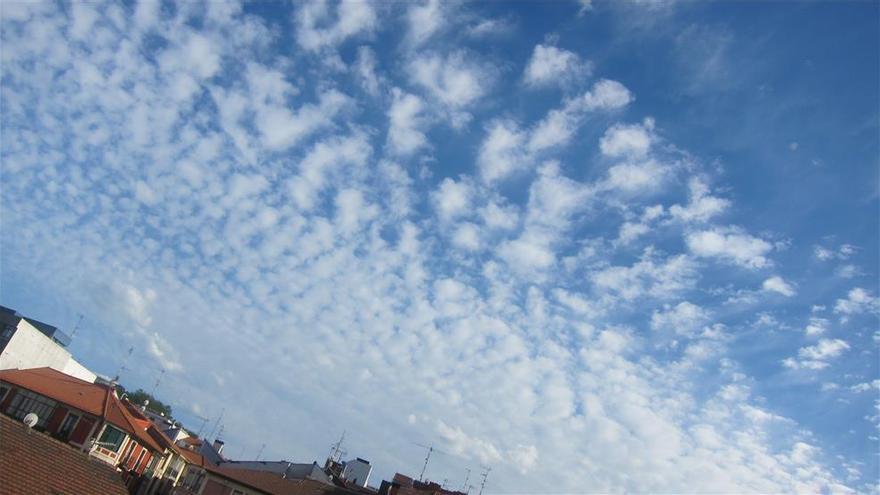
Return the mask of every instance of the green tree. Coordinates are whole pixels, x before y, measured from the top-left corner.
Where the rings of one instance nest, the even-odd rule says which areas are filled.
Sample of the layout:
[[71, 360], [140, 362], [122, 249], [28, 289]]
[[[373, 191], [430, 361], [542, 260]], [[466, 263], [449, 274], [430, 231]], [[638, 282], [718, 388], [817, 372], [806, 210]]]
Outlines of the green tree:
[[171, 406], [164, 403], [161, 400], [157, 399], [150, 394], [141, 389], [135, 391], [127, 394], [127, 397], [130, 402], [137, 405], [143, 405], [145, 400], [149, 400], [147, 407], [148, 410], [158, 414], [163, 414], [168, 418], [172, 418], [172, 410]]

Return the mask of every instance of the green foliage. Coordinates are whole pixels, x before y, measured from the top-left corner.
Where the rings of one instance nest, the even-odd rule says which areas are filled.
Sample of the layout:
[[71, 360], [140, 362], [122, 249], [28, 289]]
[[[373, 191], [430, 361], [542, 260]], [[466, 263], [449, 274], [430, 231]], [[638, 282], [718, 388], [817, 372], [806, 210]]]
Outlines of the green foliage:
[[147, 409], [155, 413], [159, 413], [163, 414], [168, 418], [172, 418], [172, 410], [171, 406], [164, 403], [143, 390], [138, 388], [135, 392], [128, 393], [127, 397], [130, 402], [137, 405], [142, 405], [145, 400], [149, 400], [147, 407]]

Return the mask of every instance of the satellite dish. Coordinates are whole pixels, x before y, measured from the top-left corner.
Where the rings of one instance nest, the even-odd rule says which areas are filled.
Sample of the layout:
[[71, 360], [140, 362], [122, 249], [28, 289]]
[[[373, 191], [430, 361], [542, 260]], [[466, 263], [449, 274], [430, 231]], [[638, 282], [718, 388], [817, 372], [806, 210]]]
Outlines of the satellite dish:
[[23, 419], [23, 423], [29, 428], [33, 428], [38, 422], [39, 418], [35, 413], [31, 412], [26, 415]]

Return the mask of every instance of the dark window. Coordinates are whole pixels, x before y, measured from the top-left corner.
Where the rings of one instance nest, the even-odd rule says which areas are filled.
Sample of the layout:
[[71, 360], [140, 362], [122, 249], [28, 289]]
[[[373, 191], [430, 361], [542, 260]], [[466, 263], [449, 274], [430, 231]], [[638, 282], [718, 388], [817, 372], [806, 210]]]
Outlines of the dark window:
[[9, 390], [9, 387], [5, 386], [0, 386], [0, 404], [4, 400]]
[[117, 453], [125, 438], [126, 434], [118, 429], [108, 424], [105, 428], [98, 442], [98, 446]]
[[79, 419], [78, 415], [71, 413], [69, 413], [63, 422], [61, 426], [58, 431], [58, 436], [66, 440], [70, 435]]
[[8, 325], [3, 325], [0, 329], [0, 352], [3, 351], [15, 332], [16, 327]]
[[19, 390], [17, 394], [14, 396], [8, 412], [12, 417], [21, 420], [29, 413], [35, 413], [38, 417], [38, 421], [35, 428], [43, 429], [56, 406], [56, 402], [52, 400], [29, 391], [23, 390]]

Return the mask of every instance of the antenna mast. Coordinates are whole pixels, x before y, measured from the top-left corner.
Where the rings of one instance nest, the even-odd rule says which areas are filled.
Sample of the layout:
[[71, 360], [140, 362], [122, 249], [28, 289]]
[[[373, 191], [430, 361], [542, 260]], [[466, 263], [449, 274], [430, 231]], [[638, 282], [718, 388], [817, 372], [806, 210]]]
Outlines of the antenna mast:
[[340, 438], [332, 447], [330, 455], [330, 459], [334, 462], [338, 462], [342, 454], [343, 456], [343, 451], [341, 449], [344, 439], [347, 430], [344, 430]]
[[221, 421], [225, 412], [225, 408], [222, 408], [220, 414], [215, 422], [215, 423], [212, 429], [209, 434], [206, 438], [208, 438], [212, 437], [214, 433], [217, 429], [220, 424]]
[[424, 481], [424, 476], [431, 454], [433, 451], [433, 447], [432, 445], [428, 447], [428, 452], [426, 456], [424, 465], [419, 478], [419, 481]]
[[79, 329], [84, 317], [83, 316], [82, 314], [78, 314], [78, 320], [73, 329], [70, 336], [70, 337], [71, 342]]
[[128, 350], [126, 355], [121, 364], [119, 369], [116, 374], [114, 380], [118, 382], [120, 378], [122, 372], [127, 369], [126, 365], [131, 356], [135, 347], [131, 346]]
[[488, 475], [491, 470], [491, 466], [490, 468], [486, 468], [486, 470], [482, 475], [482, 482], [481, 482], [479, 495], [482, 495], [484, 487], [486, 483]]
[[150, 396], [154, 396], [157, 389], [166, 371], [164, 368], [162, 368], [160, 374], [157, 378], [153, 388], [150, 394]]
[[262, 454], [266, 444], [264, 443], [262, 443], [255, 460], [258, 462]]
[[466, 468], [466, 475], [461, 491], [467, 493], [466, 489], [467, 489], [469, 478], [470, 472], [471, 472], [470, 468]]

